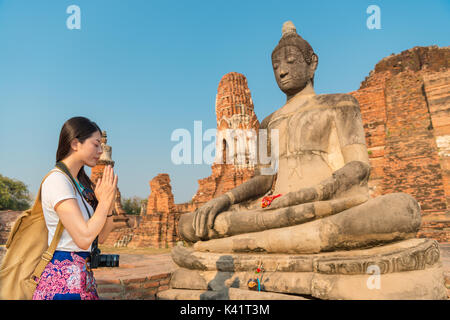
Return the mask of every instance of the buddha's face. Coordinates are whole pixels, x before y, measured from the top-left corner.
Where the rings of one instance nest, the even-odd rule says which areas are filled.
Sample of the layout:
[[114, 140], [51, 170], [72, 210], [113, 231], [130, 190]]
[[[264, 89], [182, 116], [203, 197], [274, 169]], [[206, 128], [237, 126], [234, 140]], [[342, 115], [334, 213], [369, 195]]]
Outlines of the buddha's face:
[[[310, 65], [306, 62], [300, 49], [295, 46], [286, 46], [281, 48], [273, 55], [272, 60], [274, 74], [279, 87], [286, 95], [291, 96], [297, 93], [306, 87], [308, 81], [312, 79], [316, 66], [317, 66], [316, 59], [311, 59], [313, 60]], [[313, 58], [317, 58], [314, 54]]]

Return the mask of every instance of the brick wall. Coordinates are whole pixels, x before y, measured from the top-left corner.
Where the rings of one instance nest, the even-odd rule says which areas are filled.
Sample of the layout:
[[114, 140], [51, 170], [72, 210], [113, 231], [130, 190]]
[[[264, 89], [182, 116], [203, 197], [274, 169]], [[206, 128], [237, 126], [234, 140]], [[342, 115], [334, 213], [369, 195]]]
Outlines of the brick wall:
[[433, 238], [441, 242], [450, 242], [449, 188], [450, 142], [450, 77], [449, 72], [450, 48], [432, 47], [416, 47], [383, 59], [375, 66], [375, 70], [363, 81], [359, 90], [350, 93], [359, 101], [366, 135], [366, 139], [372, 171], [369, 183], [371, 197], [394, 192], [407, 192], [417, 199], [421, 206], [423, 216], [421, 229], [418, 236]]
[[118, 279], [103, 279], [97, 280], [97, 289], [100, 299], [111, 300], [155, 300], [157, 292], [169, 289], [169, 285], [171, 273], [165, 273], [141, 278], [128, 279], [124, 280]]
[[197, 206], [191, 203], [175, 204], [170, 183], [170, 178], [168, 174], [163, 173], [158, 175], [150, 181], [151, 194], [148, 198], [147, 210], [143, 216], [142, 215], [134, 228], [119, 228], [110, 234], [104, 244], [108, 246], [126, 246], [131, 248], [144, 247], [149, 247], [162, 248], [173, 247], [177, 241], [181, 240], [177, 232], [178, 219], [183, 212], [193, 211]]
[[194, 195], [193, 200], [198, 206], [218, 196], [219, 196], [232, 189], [253, 177], [255, 172], [253, 168], [237, 168], [231, 164], [212, 164], [212, 175], [206, 178], [198, 180], [199, 188], [196, 194]]

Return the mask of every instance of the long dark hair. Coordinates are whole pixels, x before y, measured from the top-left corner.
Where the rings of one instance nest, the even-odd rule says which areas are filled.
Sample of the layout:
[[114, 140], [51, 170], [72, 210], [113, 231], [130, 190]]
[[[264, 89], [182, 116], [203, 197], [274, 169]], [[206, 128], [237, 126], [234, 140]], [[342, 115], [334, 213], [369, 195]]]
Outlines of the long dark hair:
[[[84, 143], [85, 140], [91, 137], [93, 133], [97, 131], [101, 134], [102, 132], [98, 125], [94, 122], [84, 117], [72, 117], [64, 123], [61, 130], [59, 138], [58, 148], [56, 154], [56, 163], [62, 160], [68, 156], [71, 149], [71, 141], [76, 137], [80, 143]], [[85, 188], [88, 188], [94, 191], [94, 187], [92, 182], [85, 172], [83, 165], [77, 175], [77, 178]], [[99, 203], [95, 196], [94, 192], [92, 192], [94, 199], [95, 204]]]

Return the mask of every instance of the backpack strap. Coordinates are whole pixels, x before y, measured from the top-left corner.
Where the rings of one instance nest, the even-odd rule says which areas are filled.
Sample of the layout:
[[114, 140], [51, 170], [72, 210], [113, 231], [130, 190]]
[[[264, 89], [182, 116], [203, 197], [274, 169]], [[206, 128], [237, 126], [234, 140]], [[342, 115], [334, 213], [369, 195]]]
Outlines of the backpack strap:
[[41, 259], [37, 265], [32, 275], [31, 276], [31, 280], [37, 284], [35, 285], [37, 285], [42, 274], [44, 270], [47, 265], [51, 260], [53, 257], [54, 252], [58, 244], [63, 232], [64, 228], [61, 222], [59, 220], [55, 234], [50, 245], [46, 251], [42, 254]]
[[[42, 274], [44, 270], [47, 265], [51, 260], [61, 237], [64, 229], [63, 223], [59, 220], [56, 230], [51, 243], [47, 250], [42, 254], [41, 259], [37, 265], [32, 275], [31, 276], [31, 280], [37, 285]], [[53, 168], [44, 178], [41, 184], [36, 202], [38, 202], [38, 200], [42, 210], [41, 195], [41, 190], [43, 181], [50, 175], [53, 170]], [[61, 172], [67, 176], [65, 172], [59, 170], [57, 171]], [[33, 210], [35, 210], [36, 204], [33, 206]], [[76, 189], [75, 184], [74, 186], [72, 182], [73, 187]]]

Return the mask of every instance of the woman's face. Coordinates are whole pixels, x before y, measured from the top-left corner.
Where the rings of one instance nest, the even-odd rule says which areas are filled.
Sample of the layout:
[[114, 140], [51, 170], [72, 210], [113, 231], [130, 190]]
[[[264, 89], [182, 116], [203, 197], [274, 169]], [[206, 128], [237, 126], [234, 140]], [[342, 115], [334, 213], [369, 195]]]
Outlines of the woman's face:
[[92, 134], [92, 136], [88, 138], [82, 143], [77, 142], [77, 151], [76, 149], [77, 156], [80, 160], [84, 161], [85, 164], [90, 167], [94, 167], [97, 163], [103, 151], [101, 143], [101, 135], [99, 131], [97, 131]]

